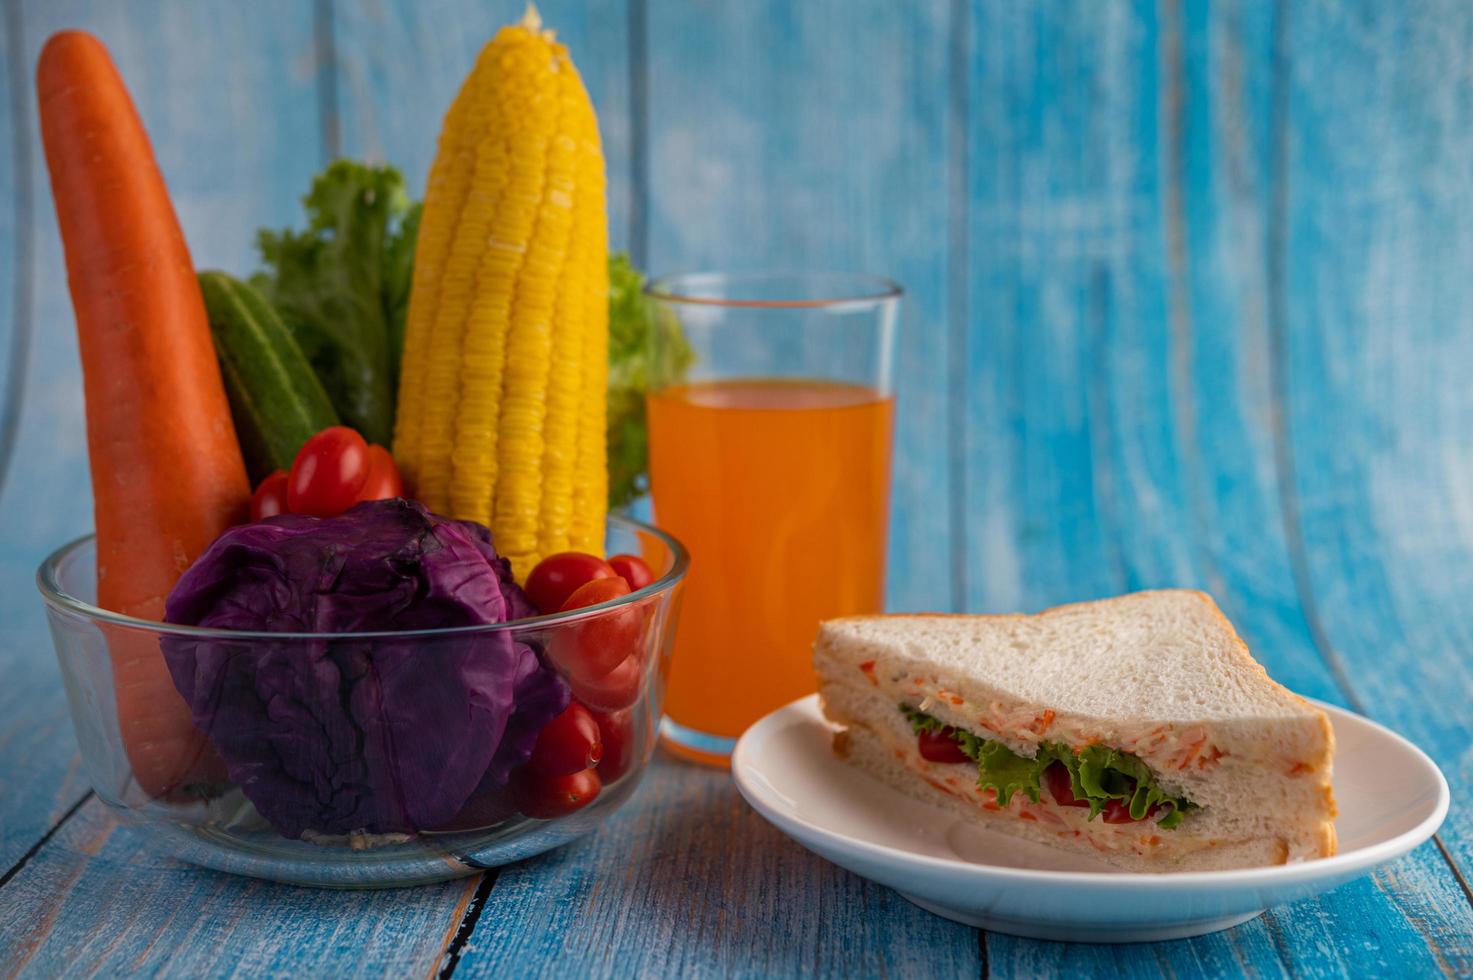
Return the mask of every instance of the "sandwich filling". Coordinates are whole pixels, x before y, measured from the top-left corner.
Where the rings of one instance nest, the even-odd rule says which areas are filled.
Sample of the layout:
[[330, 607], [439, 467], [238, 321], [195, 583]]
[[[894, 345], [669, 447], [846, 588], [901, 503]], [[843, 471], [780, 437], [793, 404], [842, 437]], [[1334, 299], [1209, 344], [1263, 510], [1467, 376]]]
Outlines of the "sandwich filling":
[[1076, 750], [1065, 743], [1040, 741], [1033, 759], [1019, 754], [1000, 741], [955, 728], [909, 704], [901, 703], [899, 708], [920, 740], [922, 756], [935, 761], [969, 762], [977, 767], [979, 788], [994, 792], [997, 805], [1005, 808], [1016, 792], [1038, 804], [1045, 788], [1057, 806], [1088, 808], [1090, 821], [1102, 815], [1106, 823], [1124, 823], [1154, 820], [1157, 827], [1168, 830], [1176, 828], [1196, 805], [1161, 788], [1152, 769], [1138, 756], [1101, 745], [1088, 745]]

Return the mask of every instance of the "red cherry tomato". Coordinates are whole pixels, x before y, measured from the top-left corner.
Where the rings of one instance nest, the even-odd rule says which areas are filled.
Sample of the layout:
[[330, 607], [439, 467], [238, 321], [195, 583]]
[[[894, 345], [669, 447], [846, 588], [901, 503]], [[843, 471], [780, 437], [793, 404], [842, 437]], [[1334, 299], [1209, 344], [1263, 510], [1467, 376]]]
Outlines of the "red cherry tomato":
[[938, 732], [925, 731], [918, 733], [918, 752], [927, 761], [938, 763], [964, 763], [970, 761], [953, 735], [954, 729], [949, 726]]
[[593, 714], [600, 733], [603, 750], [603, 757], [597, 769], [604, 784], [613, 782], [629, 771], [638, 757], [640, 749], [636, 735], [634, 715], [630, 710], [611, 712], [597, 712]]
[[251, 521], [257, 521], [288, 512], [287, 498], [288, 476], [285, 471], [277, 470], [263, 479], [253, 494], [250, 511]]
[[604, 753], [600, 727], [588, 710], [575, 702], [541, 729], [527, 765], [534, 770], [543, 775], [570, 775], [599, 765]]
[[[1130, 815], [1127, 802], [1122, 800], [1112, 798], [1106, 802], [1102, 814], [1104, 822], [1112, 824], [1124, 824], [1140, 822]], [[1147, 817], [1140, 818], [1140, 820], [1148, 819], [1151, 814], [1148, 813]]]
[[1068, 807], [1090, 807], [1088, 800], [1081, 800], [1075, 797], [1072, 790], [1072, 781], [1068, 768], [1061, 763], [1053, 762], [1043, 772], [1044, 783], [1057, 805]]
[[614, 572], [625, 580], [632, 591], [637, 591], [652, 583], [655, 577], [650, 567], [642, 558], [629, 554], [620, 554], [611, 557], [608, 562]]
[[367, 476], [355, 502], [388, 499], [405, 496], [404, 484], [391, 455], [387, 449], [376, 444], [370, 444], [367, 448], [369, 467]]
[[630, 594], [632, 590], [629, 585], [621, 576], [596, 578], [581, 585], [571, 593], [560, 608], [560, 611], [569, 611], [599, 604]]
[[643, 677], [643, 659], [636, 653], [629, 656], [608, 673], [597, 677], [583, 677], [575, 673], [568, 678], [575, 697], [591, 707], [611, 711], [631, 707], [639, 698]]
[[601, 791], [602, 783], [597, 773], [590, 768], [573, 774], [550, 776], [523, 768], [519, 785], [519, 807], [525, 815], [536, 818], [550, 819], [576, 811], [591, 802]]
[[345, 426], [331, 426], [308, 439], [296, 456], [289, 475], [288, 502], [292, 513], [326, 517], [340, 515], [356, 502], [369, 474], [369, 456], [367, 444], [357, 432]]
[[[549, 645], [554, 662], [570, 674], [587, 679], [601, 677], [610, 673], [639, 648], [643, 622], [643, 608], [627, 606], [620, 609], [606, 611], [585, 621], [562, 627]], [[561, 611], [568, 611], [591, 606], [629, 595], [631, 589], [621, 577], [594, 579], [579, 587], [565, 602]]]
[[616, 573], [610, 565], [596, 556], [579, 552], [563, 552], [546, 557], [536, 565], [528, 577], [524, 589], [530, 601], [544, 615], [560, 611], [571, 596], [580, 587], [594, 580], [616, 578]]

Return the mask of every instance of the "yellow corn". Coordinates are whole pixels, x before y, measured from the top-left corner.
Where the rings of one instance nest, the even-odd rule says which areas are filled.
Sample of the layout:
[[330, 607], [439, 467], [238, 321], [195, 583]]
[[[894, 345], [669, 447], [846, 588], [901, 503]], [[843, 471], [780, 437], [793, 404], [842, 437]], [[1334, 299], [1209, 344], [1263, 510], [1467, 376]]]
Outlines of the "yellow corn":
[[[418, 393], [426, 382], [430, 337], [439, 301], [439, 289], [456, 224], [451, 218], [462, 213], [469, 192], [477, 144], [484, 135], [486, 114], [480, 94], [471, 84], [472, 75], [464, 84], [448, 112], [429, 175], [425, 197], [426, 204], [419, 229], [401, 369], [401, 391]], [[417, 485], [421, 482], [419, 469], [424, 399], [400, 396], [396, 422], [395, 445], [396, 461], [406, 479]]]
[[604, 421], [607, 381], [607, 244], [604, 163], [593, 107], [564, 46], [556, 43], [530, 9], [522, 23], [503, 28], [484, 50], [445, 119], [422, 214], [405, 346], [394, 454], [411, 489], [432, 510], [485, 523], [521, 578], [546, 554], [572, 547], [601, 554], [607, 478]]
[[[609, 338], [607, 324], [609, 285], [605, 247], [583, 267], [584, 281], [581, 292], [592, 312], [603, 317], [603, 329], [586, 331], [583, 336], [583, 391], [593, 393], [582, 398], [579, 407], [577, 425], [577, 443], [573, 489], [573, 509], [569, 544], [572, 549], [597, 554], [602, 554], [608, 496], [607, 444], [606, 440], [608, 352]], [[603, 171], [600, 167], [598, 183], [579, 190], [590, 198], [588, 205], [578, 210], [590, 223], [584, 234], [587, 241], [602, 243], [607, 239]]]

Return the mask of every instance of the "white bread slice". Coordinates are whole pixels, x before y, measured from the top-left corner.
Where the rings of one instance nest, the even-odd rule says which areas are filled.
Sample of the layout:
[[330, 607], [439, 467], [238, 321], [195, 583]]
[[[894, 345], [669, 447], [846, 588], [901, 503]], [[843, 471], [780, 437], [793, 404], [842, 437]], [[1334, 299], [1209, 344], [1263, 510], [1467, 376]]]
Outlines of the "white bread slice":
[[[1034, 616], [858, 616], [823, 623], [813, 650], [825, 715], [845, 729], [836, 738], [836, 751], [879, 778], [924, 800], [940, 801], [1000, 830], [1100, 855], [1118, 865], [1139, 870], [1211, 869], [1277, 863], [1334, 854], [1334, 805], [1330, 786], [1333, 734], [1325, 714], [1271, 680], [1209, 597], [1196, 591], [1165, 590], [1059, 607]], [[1037, 805], [1019, 795], [1001, 812], [978, 787], [971, 764], [934, 764], [921, 759], [901, 702], [1033, 757], [1041, 740], [1079, 747], [1096, 743], [1134, 753], [1152, 767], [1162, 787], [1199, 805], [1172, 831], [1148, 823], [1108, 825], [1081, 809], [1055, 806], [1046, 790]]]

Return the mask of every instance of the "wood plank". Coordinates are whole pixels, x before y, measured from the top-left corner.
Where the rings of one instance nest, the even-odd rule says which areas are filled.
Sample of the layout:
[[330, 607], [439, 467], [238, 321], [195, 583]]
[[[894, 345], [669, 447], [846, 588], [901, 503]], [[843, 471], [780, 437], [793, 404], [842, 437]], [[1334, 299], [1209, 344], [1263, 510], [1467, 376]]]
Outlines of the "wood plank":
[[[1268, 327], [1260, 292], [1267, 274], [1260, 235], [1272, 200], [1266, 180], [1273, 11], [1268, 5], [1189, 6], [1057, 4], [1024, 8], [975, 7], [971, 145], [972, 209], [968, 440], [971, 551], [988, 556], [967, 594], [977, 609], [1034, 608], [1069, 599], [1162, 584], [1209, 587], [1274, 674], [1307, 694], [1343, 701], [1301, 614], [1278, 511], [1273, 435], [1263, 397], [1269, 388]], [[1159, 947], [1056, 947], [989, 935], [989, 963], [998, 975], [1076, 971], [1147, 975], [1178, 970], [1330, 973], [1369, 968], [1355, 932], [1370, 927], [1385, 939], [1383, 968], [1434, 971], [1446, 965], [1430, 946], [1469, 928], [1469, 913], [1448, 870], [1430, 846], [1377, 876], [1218, 935]]]
[[[15, 470], [0, 496], [7, 518], [0, 532], [0, 659], [7, 682], [0, 694], [0, 874], [4, 874], [87, 791], [34, 581], [35, 568], [51, 549], [91, 528], [91, 514], [79, 365], [60, 244], [35, 122], [31, 74], [41, 45], [53, 30], [76, 25], [94, 31], [113, 49], [148, 127], [197, 261], [248, 269], [255, 225], [284, 220], [292, 210], [297, 177], [287, 171], [293, 154], [315, 160], [315, 116], [298, 110], [305, 90], [310, 106], [311, 74], [302, 75], [302, 53], [310, 59], [310, 21], [294, 4], [278, 3], [259, 18], [220, 4], [210, 10], [181, 2], [160, 10], [157, 23], [142, 24], [119, 9], [78, 2], [47, 2], [9, 6], [5, 22], [8, 76], [23, 78], [23, 87], [2, 109], [27, 142], [28, 185], [8, 171], [5, 183], [12, 193], [27, 189], [33, 228], [26, 233], [34, 301], [35, 339], [30, 361], [29, 392], [21, 419]], [[5, 209], [5, 228], [24, 208]], [[9, 276], [13, 254], [8, 249], [0, 262]], [[24, 120], [11, 119], [16, 105], [26, 112]], [[293, 48], [293, 35], [309, 47]]]
[[[1467, 12], [1431, 3], [1403, 13], [1356, 2], [1296, 6], [1286, 29], [1268, 6], [973, 8], [971, 269], [967, 553], [986, 556], [965, 594], [975, 608], [1023, 607], [1154, 583], [1208, 584], [1276, 675], [1305, 693], [1341, 698], [1298, 603], [1292, 546], [1279, 515], [1271, 353], [1276, 338], [1288, 351], [1289, 427], [1311, 599], [1361, 703], [1429, 748], [1456, 782], [1449, 850], [1468, 867], [1467, 712], [1427, 712], [1428, 692], [1455, 709], [1472, 693], [1457, 599], [1468, 592], [1473, 523], [1464, 512], [1469, 427], [1460, 214], [1468, 124], [1460, 59], [1470, 40]], [[944, 9], [931, 4], [920, 28], [891, 11], [721, 12], [739, 31], [693, 12], [652, 10], [652, 94], [665, 151], [652, 153], [653, 244], [696, 262], [735, 264], [746, 254], [843, 262], [922, 254], [915, 239], [947, 214], [930, 180], [941, 174], [945, 107], [907, 71], [913, 147], [889, 132], [862, 146], [881, 89], [887, 44], [943, 54]], [[810, 856], [759, 822], [718, 774], [662, 762], [641, 795], [594, 838], [502, 873], [461, 962], [471, 972], [536, 961], [587, 973], [906, 970], [911, 936], [937, 974], [977, 971], [975, 936]], [[224, 878], [148, 857], [90, 803], [10, 883], [0, 910], [0, 949], [28, 949], [37, 975], [66, 970], [70, 944], [108, 968], [194, 973], [229, 960], [248, 972], [299, 972], [367, 950], [365, 972], [426, 972], [470, 894], [462, 884], [386, 897], [325, 895]], [[128, 72], [198, 255], [245, 268], [255, 225], [296, 221], [294, 200], [318, 162], [309, 17], [303, 6], [277, 11], [272, 36], [243, 42], [236, 15], [187, 7], [158, 43], [114, 12], [91, 15]], [[988, 936], [989, 963], [997, 974], [1210, 972], [1381, 973], [1473, 970], [1469, 905], [1437, 851], [1427, 847], [1377, 876], [1215, 937], [1153, 947], [1062, 947]], [[0, 863], [80, 792], [54, 674], [28, 579], [41, 551], [88, 523], [69, 308], [54, 270], [39, 288], [48, 326], [25, 441], [49, 490], [43, 507], [11, 494], [0, 550], [5, 622], [31, 622], [0, 644], [11, 680], [0, 705]], [[927, 464], [910, 500], [899, 605], [927, 605], [949, 582], [933, 568], [946, 471]], [[1291, 56], [1286, 251], [1275, 253], [1274, 31], [1285, 30]], [[385, 78], [435, 60], [393, 59], [394, 17], [374, 28], [367, 6], [335, 10], [336, 35]], [[371, 120], [385, 146], [419, 146], [438, 127], [439, 112]], [[220, 149], [221, 118], [252, 130], [277, 111], [293, 117], [241, 159]], [[906, 378], [935, 392], [946, 352], [943, 331], [925, 329]], [[816, 66], [772, 68], [760, 28], [772, 16]], [[943, 259], [903, 278], [922, 285], [929, 324], [945, 322]], [[894, 241], [873, 241], [895, 219], [894, 186], [919, 203]], [[347, 85], [339, 94], [345, 146], [368, 146], [370, 127], [350, 119]], [[199, 80], [236, 63], [247, 76], [205, 98]], [[938, 443], [929, 415], [917, 410], [900, 438]], [[61, 268], [54, 231], [47, 225], [37, 267]], [[1268, 302], [1278, 261], [1288, 294], [1278, 322]], [[261, 52], [295, 82], [280, 89], [259, 76]], [[835, 132], [818, 110], [860, 120], [856, 133]], [[1170, 81], [1171, 43], [1184, 45], [1183, 81]], [[41, 908], [48, 942], [19, 919]], [[825, 229], [851, 227], [860, 241], [829, 242]], [[52, 220], [40, 170], [38, 220]], [[1185, 115], [1172, 136], [1172, 99], [1181, 96]], [[775, 143], [752, 149], [771, 118]], [[425, 27], [426, 52], [449, 50]], [[25, 25], [55, 13], [32, 4]], [[242, 93], [271, 92], [269, 110]], [[63, 5], [57, 21], [86, 19]]]
[[1274, 55], [1277, 6], [1234, 2], [1226, 5], [1189, 4], [1175, 20], [1180, 37], [1163, 112], [1177, 121], [1166, 124], [1168, 167], [1177, 188], [1168, 183], [1166, 261], [1171, 268], [1172, 326], [1157, 364], [1174, 379], [1171, 403], [1190, 498], [1190, 526], [1202, 584], [1213, 593], [1275, 679], [1304, 694], [1343, 705], [1346, 697], [1315, 646], [1300, 602], [1280, 508], [1271, 324], [1270, 217], [1276, 207]]
[[0, 670], [7, 682], [0, 686], [0, 878], [11, 872], [44, 835], [91, 789], [82, 768], [58, 670], [45, 628], [26, 627], [0, 630]]
[[[1473, 148], [1473, 109], [1465, 62], [1473, 36], [1473, 9], [1451, 1], [1400, 5], [1321, 3], [1293, 13], [1287, 26], [1287, 114], [1292, 126], [1284, 163], [1290, 192], [1284, 222], [1284, 300], [1278, 335], [1288, 361], [1285, 381], [1293, 483], [1306, 577], [1327, 645], [1368, 713], [1407, 734], [1439, 761], [1453, 788], [1453, 806], [1441, 838], [1466, 880], [1473, 874], [1473, 773], [1468, 764], [1473, 737], [1473, 663], [1467, 655], [1473, 635], [1465, 610], [1473, 578], [1473, 391], [1466, 381], [1473, 364], [1473, 282], [1465, 271], [1473, 258], [1473, 232], [1463, 218], [1473, 200], [1467, 160]], [[1471, 938], [1456, 946], [1467, 971]]]
[[[247, 271], [256, 265], [253, 242], [257, 227], [300, 221], [297, 202], [319, 160], [310, 9], [288, 0], [253, 6], [176, 2], [161, 5], [147, 18], [137, 18], [121, 7], [71, 0], [24, 3], [26, 77], [47, 35], [66, 26], [91, 29], [109, 46], [125, 77], [147, 127], [197, 265]], [[0, 541], [0, 621], [39, 623], [39, 608], [30, 582], [38, 563], [52, 548], [90, 529], [92, 523], [78, 357], [59, 239], [39, 142], [31, 162], [35, 221], [35, 344], [28, 400], [16, 455], [24, 461], [25, 479], [5, 488], [6, 520]]]
[[[55, 975], [78, 963], [116, 974], [172, 966], [182, 975], [197, 975], [214, 962], [289, 974], [302, 964], [362, 962], [375, 973], [426, 972], [435, 964], [467, 890], [464, 882], [391, 900], [265, 886], [190, 868], [153, 855], [131, 831], [116, 833], [95, 799], [64, 824], [5, 885], [0, 908], [0, 951], [8, 967], [24, 960], [35, 975]], [[299, 221], [297, 199], [319, 162], [311, 7], [282, 0], [266, 5], [167, 3], [144, 21], [119, 8], [76, 2], [27, 3], [21, 11], [27, 77], [45, 36], [64, 26], [85, 26], [110, 46], [144, 118], [197, 263], [244, 271], [255, 265], [252, 242], [256, 227]], [[79, 370], [60, 247], [40, 152], [32, 160], [37, 325], [32, 383], [18, 450], [24, 478], [5, 487], [6, 522], [0, 533], [0, 608], [0, 666], [8, 681], [0, 695], [0, 863], [9, 869], [85, 791], [62, 692], [32, 579], [43, 554], [91, 526]], [[367, 951], [360, 961], [344, 951]]]
[[8, 87], [0, 112], [0, 199], [7, 205], [0, 213], [0, 297], [4, 297], [0, 325], [0, 480], [4, 479], [13, 460], [14, 441], [24, 396], [29, 337], [33, 326], [31, 266], [34, 228], [30, 157], [34, 151], [30, 121], [33, 110], [29, 99], [30, 77], [24, 65], [21, 11], [17, 5], [8, 5], [0, 18], [0, 44]]
[[[656, 272], [699, 267], [836, 267], [891, 272], [907, 283], [914, 297], [902, 350], [892, 605], [947, 605], [945, 441], [936, 430], [944, 416], [947, 12], [942, 3], [926, 4], [918, 19], [893, 6], [825, 4], [706, 7], [654, 3], [649, 10], [650, 268]], [[787, 975], [816, 969], [830, 975], [904, 971], [923, 961], [942, 975], [977, 973], [980, 966], [976, 932], [921, 913], [895, 894], [826, 864], [779, 835], [740, 801], [726, 774], [661, 760], [638, 797], [595, 838], [502, 872], [456, 971], [493, 972], [511, 962], [538, 962], [551, 974]]]
[[[24, 595], [33, 614], [22, 623], [12, 618], [0, 633], [0, 673], [7, 681], [0, 689], [0, 876], [6, 875], [39, 839], [89, 788], [78, 770], [62, 691], [43, 627], [38, 629], [37, 598], [28, 578], [5, 582]], [[0, 325], [0, 376], [6, 377], [2, 413], [10, 413], [11, 385], [24, 382], [25, 363], [12, 360], [18, 353], [13, 344], [17, 331], [28, 332], [32, 326], [30, 279], [35, 236], [31, 157], [39, 149], [34, 144], [30, 73], [24, 66], [21, 9], [11, 5], [0, 18], [0, 51], [4, 51], [6, 75], [12, 87], [0, 101], [0, 197], [7, 205], [0, 209], [0, 297], [4, 297], [4, 323]], [[37, 497], [28, 485], [29, 466], [19, 465], [9, 472], [8, 484], [22, 487], [4, 502]], [[0, 419], [0, 432], [10, 420]]]
[[1125, 584], [1114, 528], [1106, 528], [1097, 487], [1109, 462], [1092, 403], [1104, 395], [1096, 374], [1109, 312], [1106, 303], [1111, 275], [1131, 283], [1130, 270], [1111, 264], [1111, 246], [1129, 233], [1143, 200], [1132, 187], [1111, 183], [1105, 151], [1150, 155], [1127, 140], [1131, 119], [1107, 113], [1108, 84], [1131, 84], [1135, 67], [1123, 61], [1118, 37], [1100, 33], [1121, 22], [1112, 5], [973, 5], [969, 102], [969, 277], [965, 456], [967, 554], [977, 556], [966, 582], [967, 608], [977, 611], [1012, 610], [1108, 595]]
[[[389, 161], [404, 171], [413, 195], [421, 197], [445, 112], [474, 63], [477, 54], [501, 26], [519, 20], [526, 5], [522, 0], [429, 0], [339, 0], [333, 6], [332, 26], [336, 59], [335, 86], [344, 155]], [[565, 0], [537, 3], [543, 21], [568, 47], [597, 110], [608, 170], [610, 244], [617, 249], [630, 247], [632, 124], [629, 77], [629, 17], [626, 2], [586, 4]]]
[[536, 964], [536, 972], [551, 976], [868, 976], [913, 974], [922, 963], [929, 976], [976, 976], [981, 968], [976, 931], [922, 912], [891, 890], [848, 873], [806, 851], [771, 827], [740, 799], [727, 773], [659, 757], [635, 797], [594, 835], [555, 852], [503, 869], [456, 971], [458, 976], [497, 975], [511, 964]]
[[714, 269], [833, 269], [890, 275], [908, 289], [896, 366], [898, 396], [888, 594], [891, 609], [951, 609], [950, 568], [953, 543], [949, 516], [947, 276], [950, 38], [948, 5], [940, 0], [902, 4], [824, 2], [795, 5], [773, 2], [722, 5], [657, 2], [649, 4], [649, 268], [657, 273]]
[[7, 886], [0, 907], [0, 956], [8, 975], [44, 977], [86, 972], [93, 975], [246, 976], [290, 976], [328, 972], [335, 976], [424, 976], [435, 972], [442, 953], [477, 885], [474, 878], [421, 888], [380, 892], [324, 891], [271, 884], [208, 871], [157, 855], [135, 829], [119, 825], [104, 805], [93, 798]]

